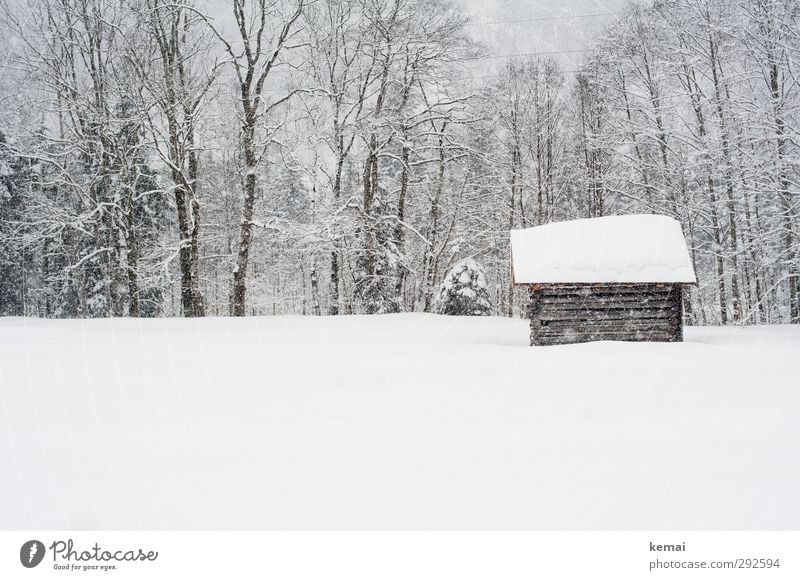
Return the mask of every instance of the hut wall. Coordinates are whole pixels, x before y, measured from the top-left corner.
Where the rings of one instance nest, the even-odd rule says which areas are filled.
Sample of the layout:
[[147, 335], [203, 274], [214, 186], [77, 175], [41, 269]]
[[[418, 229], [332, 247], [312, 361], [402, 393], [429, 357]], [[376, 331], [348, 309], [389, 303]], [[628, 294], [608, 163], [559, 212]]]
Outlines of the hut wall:
[[674, 342], [682, 340], [682, 284], [551, 284], [547, 285], [534, 285], [529, 287], [532, 345], [556, 345], [601, 340], [634, 341], [665, 341]]

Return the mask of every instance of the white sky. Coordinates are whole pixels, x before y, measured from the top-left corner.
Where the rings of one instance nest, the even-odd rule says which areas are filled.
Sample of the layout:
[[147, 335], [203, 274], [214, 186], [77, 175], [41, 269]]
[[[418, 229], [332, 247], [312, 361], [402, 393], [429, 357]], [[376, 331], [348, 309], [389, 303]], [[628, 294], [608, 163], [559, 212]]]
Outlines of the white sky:
[[[557, 57], [567, 70], [573, 70], [582, 61], [583, 53], [570, 51], [581, 51], [591, 46], [594, 38], [601, 34], [605, 25], [613, 21], [613, 13], [618, 13], [626, 0], [455, 0], [463, 5], [473, 22], [469, 27], [475, 39], [485, 44], [497, 55], [537, 52], [558, 52]], [[509, 60], [505, 58], [489, 59], [498, 64]], [[495, 68], [489, 62], [487, 68]]]
[[[502, 55], [537, 52], [559, 52], [557, 56], [566, 70], [574, 70], [581, 61], [583, 53], [579, 52], [591, 46], [593, 40], [614, 18], [613, 14], [618, 13], [627, 0], [452, 0], [457, 5], [462, 5], [471, 20], [468, 29], [476, 40], [487, 46], [493, 55]], [[227, 0], [203, 0], [207, 11], [215, 17], [222, 28], [228, 32], [228, 24], [233, 25]], [[508, 58], [496, 57], [477, 63], [476, 69], [493, 70]]]

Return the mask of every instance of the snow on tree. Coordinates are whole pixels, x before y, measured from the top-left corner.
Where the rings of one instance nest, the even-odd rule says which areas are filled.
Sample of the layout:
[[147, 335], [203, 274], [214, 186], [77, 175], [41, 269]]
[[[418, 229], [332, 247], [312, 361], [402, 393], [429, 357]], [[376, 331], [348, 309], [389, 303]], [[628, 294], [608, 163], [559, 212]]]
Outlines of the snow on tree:
[[[800, 321], [800, 90], [792, 65], [800, 56], [800, 15], [796, 0], [693, 0], [627, 4], [589, 48], [584, 62], [573, 75], [558, 55], [487, 55], [474, 41], [461, 10], [449, 0], [400, 0], [376, 3], [359, 0], [240, 0], [223, 8], [195, 0], [32, 0], [1, 4], [0, 21], [11, 63], [0, 77], [0, 121], [5, 139], [0, 155], [0, 312], [75, 317], [235, 314], [374, 313], [435, 310], [437, 292], [455, 255], [481, 255], [492, 311], [513, 317], [526, 306], [511, 279], [508, 230], [580, 218], [644, 213], [669, 215], [681, 223], [699, 283], [686, 294], [683, 307], [688, 324], [770, 324]], [[463, 62], [494, 56], [487, 75], [464, 76]], [[232, 8], [236, 28], [216, 29], [214, 23]]]
[[19, 161], [15, 159], [10, 150], [4, 133], [0, 130], [0, 316], [24, 314], [23, 281], [24, 253], [12, 242], [18, 235], [16, 223], [21, 220], [23, 199], [18, 182], [21, 171]]
[[483, 268], [474, 259], [467, 258], [457, 262], [447, 275], [441, 285], [435, 302], [435, 311], [440, 314], [466, 316], [482, 316], [491, 314], [491, 303], [485, 274]]

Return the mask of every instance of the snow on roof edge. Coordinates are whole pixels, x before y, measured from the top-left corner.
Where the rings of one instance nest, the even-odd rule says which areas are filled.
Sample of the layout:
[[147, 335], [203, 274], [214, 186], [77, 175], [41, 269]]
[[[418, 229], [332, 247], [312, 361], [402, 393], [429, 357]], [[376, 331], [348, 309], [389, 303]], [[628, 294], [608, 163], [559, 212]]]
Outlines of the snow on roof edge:
[[556, 222], [525, 229], [511, 230], [512, 260], [512, 272], [515, 284], [582, 283], [696, 283], [696, 278], [680, 224], [671, 217], [651, 214], [634, 214]]

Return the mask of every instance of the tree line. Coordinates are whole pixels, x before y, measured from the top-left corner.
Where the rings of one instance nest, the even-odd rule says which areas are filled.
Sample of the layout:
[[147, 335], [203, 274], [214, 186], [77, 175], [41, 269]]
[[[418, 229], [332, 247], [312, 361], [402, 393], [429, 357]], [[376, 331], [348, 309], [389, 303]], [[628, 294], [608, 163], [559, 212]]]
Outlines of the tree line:
[[511, 316], [522, 314], [526, 301], [511, 281], [508, 230], [568, 219], [628, 213], [661, 213], [681, 222], [699, 280], [683, 303], [689, 324], [800, 323], [799, 110], [800, 5], [793, 0], [674, 0], [629, 4], [600, 35], [577, 70], [566, 70], [558, 59], [545, 55], [508, 58], [502, 67], [486, 69], [486, 49], [472, 40], [462, 9], [446, 0], [232, 0], [222, 5], [191, 0], [35, 0], [22, 4], [0, 4], [5, 42], [0, 117], [0, 314], [65, 317], [384, 313], [434, 310], [439, 288], [454, 265], [467, 258], [482, 266], [493, 313]]

